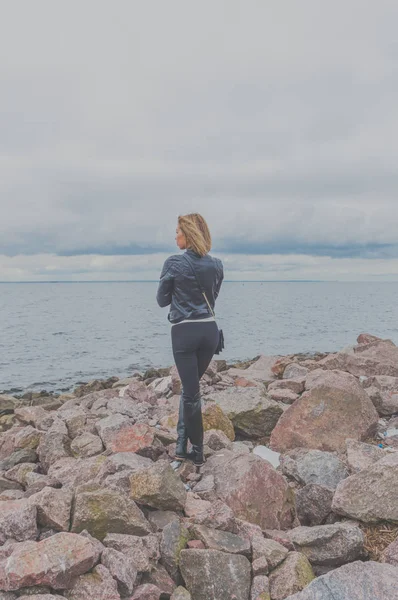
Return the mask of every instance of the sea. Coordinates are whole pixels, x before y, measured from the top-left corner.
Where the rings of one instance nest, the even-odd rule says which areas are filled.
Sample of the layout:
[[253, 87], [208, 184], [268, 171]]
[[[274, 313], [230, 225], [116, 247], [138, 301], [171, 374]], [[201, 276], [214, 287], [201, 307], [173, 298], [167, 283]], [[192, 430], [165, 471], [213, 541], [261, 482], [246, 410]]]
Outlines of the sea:
[[[123, 378], [152, 367], [167, 367], [173, 364], [167, 308], [159, 308], [156, 302], [157, 282], [124, 281], [120, 282], [78, 282], [0, 283], [0, 393], [20, 393], [45, 390], [55, 392], [69, 391], [82, 382], [116, 376]], [[224, 281], [216, 306], [217, 322], [224, 332], [225, 349], [217, 358], [225, 359], [227, 363], [254, 358], [260, 354], [283, 355], [292, 353], [333, 352], [355, 344], [357, 336], [363, 331], [398, 342], [398, 282], [268, 282]]]

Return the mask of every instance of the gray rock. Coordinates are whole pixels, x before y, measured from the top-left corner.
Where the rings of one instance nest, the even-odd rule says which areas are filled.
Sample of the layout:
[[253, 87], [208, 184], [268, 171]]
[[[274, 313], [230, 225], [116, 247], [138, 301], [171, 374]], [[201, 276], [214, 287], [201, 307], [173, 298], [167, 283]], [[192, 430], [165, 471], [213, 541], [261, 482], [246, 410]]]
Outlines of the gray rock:
[[251, 545], [249, 541], [244, 539], [237, 535], [229, 532], [214, 529], [201, 525], [195, 525], [190, 528], [194, 537], [195, 538], [201, 540], [204, 544], [206, 548], [233, 554], [241, 554], [250, 557], [251, 553]]
[[39, 526], [53, 529], [59, 531], [69, 531], [70, 525], [70, 518], [73, 495], [72, 490], [64, 489], [56, 489], [46, 486], [43, 490], [29, 497], [28, 503], [36, 508], [37, 512], [37, 522]]
[[264, 575], [258, 575], [253, 578], [250, 595], [250, 600], [269, 600], [271, 599], [269, 591], [269, 579]]
[[267, 561], [265, 557], [260, 557], [252, 561], [252, 570], [253, 576], [268, 575], [269, 571], [269, 566]]
[[104, 449], [103, 443], [99, 436], [93, 434], [88, 432], [83, 433], [83, 434], [76, 436], [71, 444], [71, 450], [74, 456], [84, 458], [94, 456], [101, 453]]
[[65, 423], [68, 433], [68, 437], [73, 439], [80, 435], [84, 428], [86, 423], [87, 418], [87, 414], [82, 408], [76, 407], [76, 408], [65, 410], [61, 413], [62, 415], [62, 419]]
[[271, 572], [269, 579], [269, 583], [272, 600], [283, 600], [289, 595], [300, 591], [306, 587], [315, 577], [312, 567], [308, 560], [304, 555], [297, 552], [290, 552], [281, 565]]
[[116, 550], [129, 557], [139, 572], [150, 572], [152, 563], [156, 563], [160, 559], [159, 542], [158, 538], [154, 533], [146, 536], [137, 536], [122, 534], [107, 534], [103, 541], [105, 546]]
[[118, 551], [111, 548], [105, 548], [102, 553], [101, 562], [109, 571], [117, 583], [119, 592], [122, 596], [126, 596], [132, 594], [137, 575], [137, 569], [132, 561], [129, 557]]
[[65, 590], [64, 595], [68, 600], [87, 600], [93, 598], [97, 600], [120, 600], [120, 595], [117, 589], [117, 583], [108, 570], [101, 564], [95, 567], [92, 572], [80, 576], [69, 590]]
[[231, 441], [229, 439], [224, 432], [219, 430], [212, 429], [208, 430], [204, 433], [204, 444], [208, 446], [211, 449], [215, 451], [221, 450], [225, 448], [231, 449], [232, 445]]
[[252, 547], [252, 553], [253, 561], [257, 560], [261, 558], [265, 558], [267, 562], [269, 569], [272, 570], [285, 560], [285, 559], [288, 554], [288, 550], [279, 543], [271, 539], [266, 539], [260, 536], [256, 536], [251, 539]]
[[186, 490], [180, 478], [174, 471], [168, 462], [160, 460], [144, 470], [134, 473], [130, 476], [131, 492], [130, 494], [132, 499], [141, 504], [164, 510], [183, 510], [186, 500]]
[[66, 435], [58, 433], [50, 433], [48, 432], [42, 436], [38, 449], [38, 451], [40, 462], [45, 473], [47, 473], [50, 468], [50, 466], [60, 459], [70, 457], [71, 454], [70, 449], [70, 440]]
[[156, 564], [158, 565], [152, 566], [151, 571], [146, 573], [142, 577], [142, 583], [148, 583], [157, 586], [161, 591], [161, 598], [171, 596], [177, 586], [166, 570], [161, 564]]
[[36, 507], [30, 505], [26, 499], [1, 502], [0, 507], [0, 545], [3, 545], [8, 538], [21, 542], [29, 540], [35, 540], [37, 536], [37, 526], [36, 522], [37, 514]]
[[298, 378], [289, 378], [275, 381], [270, 383], [267, 389], [268, 392], [272, 390], [290, 390], [296, 394], [300, 394], [304, 391], [305, 387], [305, 377], [300, 377]]
[[162, 592], [158, 587], [152, 584], [145, 584], [138, 586], [135, 590], [133, 596], [128, 600], [160, 600]]
[[278, 403], [265, 397], [263, 391], [258, 388], [250, 388], [232, 387], [218, 392], [212, 392], [208, 397], [213, 401], [217, 403], [232, 422], [237, 432], [253, 438], [259, 438], [270, 434], [277, 422], [283, 411]]
[[333, 453], [316, 450], [309, 450], [298, 448], [287, 453], [281, 457], [282, 472], [286, 475], [292, 477], [302, 484], [306, 485], [312, 483], [335, 489], [340, 481], [347, 477], [349, 473], [344, 463]]
[[37, 455], [34, 449], [28, 448], [24, 449], [15, 450], [8, 458], [3, 459], [0, 463], [0, 470], [7, 471], [12, 468], [19, 464], [24, 463], [35, 463], [37, 460]]
[[375, 562], [362, 562], [358, 561], [333, 570], [329, 573], [314, 580], [301, 592], [287, 597], [286, 600], [398, 600], [398, 569], [392, 566]]
[[233, 597], [237, 600], [248, 600], [250, 592], [251, 576], [250, 563], [247, 558], [241, 555], [234, 555], [213, 550], [183, 550], [180, 555], [180, 569], [187, 588], [195, 600], [229, 600]]
[[296, 492], [296, 506], [297, 516], [302, 526], [312, 526], [321, 525], [325, 520], [331, 511], [334, 492], [329, 488], [315, 484], [309, 484]]
[[161, 531], [170, 523], [174, 521], [179, 521], [178, 515], [171, 511], [154, 510], [148, 512], [147, 518], [149, 522], [153, 527], [155, 531]]
[[16, 481], [11, 480], [2, 476], [0, 476], [0, 495], [3, 491], [8, 490], [13, 490], [11, 489], [18, 490], [22, 490], [22, 488], [21, 484]]
[[194, 490], [197, 495], [204, 500], [208, 500], [212, 501], [216, 498], [215, 487], [215, 482], [214, 477], [211, 473], [207, 475], [203, 476], [201, 480], [195, 485]]
[[306, 377], [308, 373], [308, 369], [305, 367], [293, 362], [286, 366], [286, 367], [283, 374], [283, 379], [293, 379], [304, 378]]
[[161, 537], [160, 545], [161, 561], [167, 571], [174, 581], [178, 582], [179, 578], [179, 559], [181, 550], [185, 548], [190, 537], [188, 529], [178, 520], [175, 520], [164, 527]]
[[337, 488], [333, 499], [332, 510], [338, 514], [350, 517], [365, 522], [391, 521], [398, 522], [398, 452], [390, 454], [373, 465], [340, 482]]
[[356, 473], [369, 467], [386, 456], [386, 451], [372, 444], [368, 444], [352, 439], [346, 439], [347, 457], [347, 463], [352, 474]]
[[151, 532], [151, 527], [141, 511], [131, 499], [115, 490], [103, 489], [88, 484], [84, 486], [80, 486], [76, 491], [71, 531], [78, 533], [85, 529], [96, 538], [102, 540], [109, 533], [123, 533], [135, 535], [145, 535]]
[[327, 566], [337, 566], [363, 558], [365, 556], [364, 549], [364, 538], [362, 530], [355, 525], [348, 523], [338, 523], [330, 525], [325, 525], [310, 527], [301, 526], [286, 533], [297, 549], [305, 555], [312, 564]]

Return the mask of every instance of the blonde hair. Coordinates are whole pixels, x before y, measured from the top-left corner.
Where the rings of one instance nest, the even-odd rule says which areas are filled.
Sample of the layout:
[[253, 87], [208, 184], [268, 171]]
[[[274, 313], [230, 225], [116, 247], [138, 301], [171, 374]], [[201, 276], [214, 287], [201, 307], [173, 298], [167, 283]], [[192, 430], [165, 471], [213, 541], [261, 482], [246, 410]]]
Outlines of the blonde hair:
[[203, 257], [210, 251], [212, 242], [210, 232], [207, 224], [204, 218], [199, 213], [193, 213], [178, 217], [178, 224], [186, 239], [186, 247], [193, 250], [198, 254]]

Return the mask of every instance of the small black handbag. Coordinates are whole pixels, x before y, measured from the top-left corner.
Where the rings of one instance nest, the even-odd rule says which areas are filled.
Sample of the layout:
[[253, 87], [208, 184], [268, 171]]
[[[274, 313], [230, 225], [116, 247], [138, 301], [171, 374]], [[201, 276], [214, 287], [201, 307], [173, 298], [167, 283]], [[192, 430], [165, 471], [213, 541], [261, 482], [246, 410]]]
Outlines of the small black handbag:
[[[200, 290], [205, 299], [209, 309], [210, 313], [215, 319], [215, 314], [208, 300], [205, 292], [202, 287], [198, 277], [194, 268], [191, 262], [186, 254], [183, 254], [184, 257], [187, 261], [195, 277], [198, 284]], [[218, 344], [215, 351], [215, 354], [220, 354], [224, 348], [224, 339], [223, 330], [219, 328], [219, 339]]]

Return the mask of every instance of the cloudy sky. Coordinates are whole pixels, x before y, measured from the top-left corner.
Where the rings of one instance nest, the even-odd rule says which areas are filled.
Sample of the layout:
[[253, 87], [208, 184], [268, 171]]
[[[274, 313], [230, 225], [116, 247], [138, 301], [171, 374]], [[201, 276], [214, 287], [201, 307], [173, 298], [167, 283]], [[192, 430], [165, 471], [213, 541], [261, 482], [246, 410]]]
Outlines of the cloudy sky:
[[177, 214], [200, 212], [206, 217], [213, 235], [213, 253], [224, 260], [226, 279], [265, 279], [398, 280], [398, 2], [394, 0], [284, 0], [167, 0], [17, 0], [1, 0], [0, 43], [0, 281], [139, 279], [157, 279], [164, 259], [176, 251], [174, 237]]

